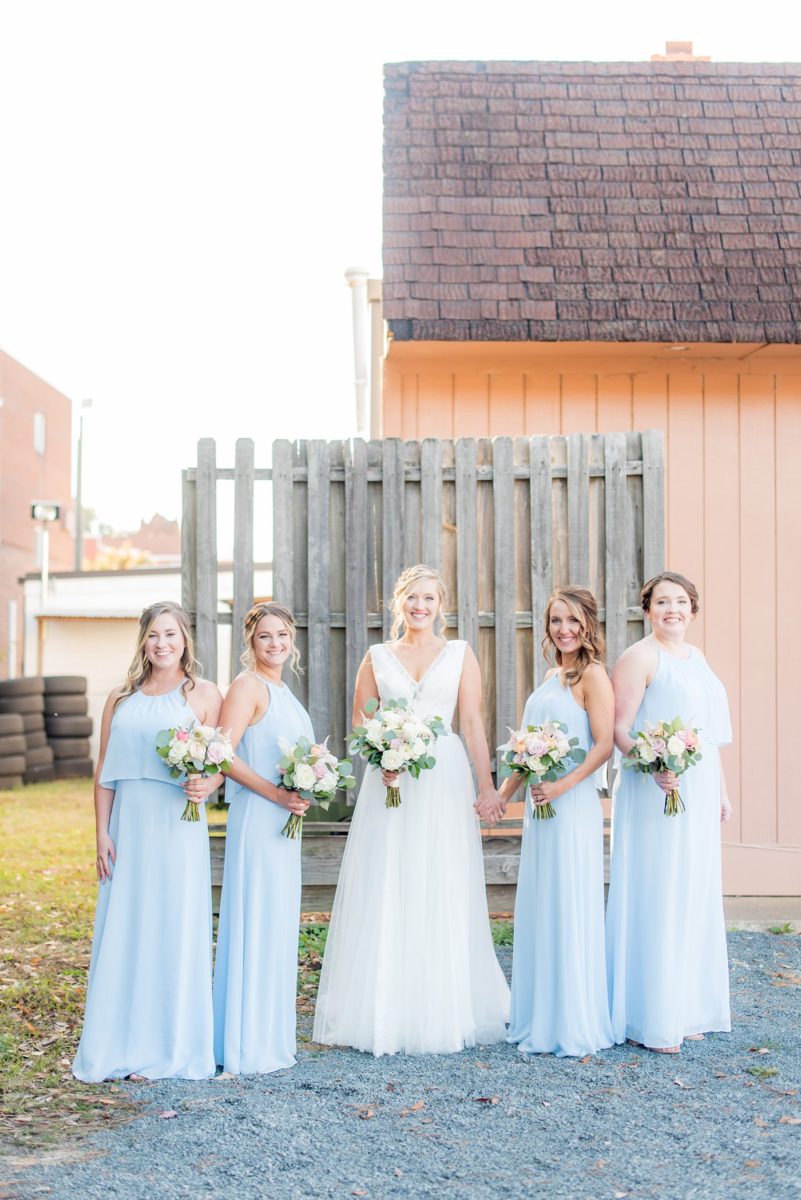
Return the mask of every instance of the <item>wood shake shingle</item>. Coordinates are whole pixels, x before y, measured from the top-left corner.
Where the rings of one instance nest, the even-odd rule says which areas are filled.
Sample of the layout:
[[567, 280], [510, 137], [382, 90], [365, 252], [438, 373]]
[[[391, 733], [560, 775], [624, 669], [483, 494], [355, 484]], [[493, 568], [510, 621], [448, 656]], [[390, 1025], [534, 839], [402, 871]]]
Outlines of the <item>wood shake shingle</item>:
[[461, 62], [392, 63], [385, 68], [384, 153], [384, 310], [393, 336], [400, 340], [582, 340], [801, 343], [801, 64]]

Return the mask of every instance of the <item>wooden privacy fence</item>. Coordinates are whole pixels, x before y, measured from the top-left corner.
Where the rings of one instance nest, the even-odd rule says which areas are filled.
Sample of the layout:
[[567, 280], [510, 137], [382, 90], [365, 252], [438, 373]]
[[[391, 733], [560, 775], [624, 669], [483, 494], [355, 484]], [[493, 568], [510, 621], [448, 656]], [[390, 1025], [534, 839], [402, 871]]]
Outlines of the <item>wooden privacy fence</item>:
[[[494, 439], [273, 442], [271, 468], [255, 470], [253, 441], [239, 440], [234, 469], [216, 467], [214, 441], [199, 441], [197, 467], [183, 471], [183, 601], [195, 625], [198, 653], [209, 677], [216, 677], [216, 623], [233, 622], [232, 664], [239, 662], [242, 618], [253, 601], [254, 556], [253, 531], [254, 481], [271, 480], [273, 516], [273, 596], [294, 610], [305, 673], [293, 687], [309, 709], [317, 736], [331, 735], [331, 748], [341, 751], [349, 722], [356, 671], [368, 645], [387, 636], [391, 617], [385, 603], [402, 568], [420, 561], [442, 571], [448, 590], [446, 629], [471, 643], [482, 665], [486, 729], [493, 748], [519, 716], [527, 694], [547, 670], [540, 647], [545, 606], [552, 586], [569, 582], [590, 587], [598, 599], [606, 631], [609, 662], [644, 631], [638, 593], [643, 581], [664, 567], [664, 470], [661, 432], [644, 432]], [[235, 517], [232, 597], [221, 613], [218, 594], [216, 490], [218, 480], [233, 480]]]

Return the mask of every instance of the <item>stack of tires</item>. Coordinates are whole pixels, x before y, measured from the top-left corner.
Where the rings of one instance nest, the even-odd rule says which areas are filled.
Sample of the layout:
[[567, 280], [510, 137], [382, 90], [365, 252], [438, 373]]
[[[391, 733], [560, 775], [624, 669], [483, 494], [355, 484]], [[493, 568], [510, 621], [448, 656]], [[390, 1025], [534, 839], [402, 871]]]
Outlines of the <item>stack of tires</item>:
[[87, 683], [85, 676], [45, 676], [44, 681], [44, 718], [48, 743], [54, 758], [54, 777], [58, 779], [90, 777], [93, 773], [89, 739], [92, 733], [93, 721], [88, 715]]
[[44, 713], [45, 709], [44, 684], [42, 676], [18, 678], [0, 682], [0, 787], [14, 787], [24, 783], [45, 782], [54, 779], [53, 754], [47, 743]]

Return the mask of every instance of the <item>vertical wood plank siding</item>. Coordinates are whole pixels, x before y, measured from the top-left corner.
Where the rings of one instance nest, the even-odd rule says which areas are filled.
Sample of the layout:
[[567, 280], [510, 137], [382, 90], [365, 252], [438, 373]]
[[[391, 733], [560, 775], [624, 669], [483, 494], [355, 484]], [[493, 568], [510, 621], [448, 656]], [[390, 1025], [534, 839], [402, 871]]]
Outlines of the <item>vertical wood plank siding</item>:
[[240, 667], [240, 660], [244, 647], [242, 632], [245, 615], [253, 605], [254, 595], [254, 484], [255, 476], [254, 443], [252, 439], [237, 439], [235, 451], [235, 494], [234, 505], [235, 515], [233, 569], [233, 596], [231, 654], [231, 679], [235, 676]]
[[[216, 546], [216, 479], [234, 480], [236, 522], [233, 579], [233, 661], [238, 659], [242, 618], [253, 599], [253, 480], [273, 479], [273, 596], [294, 610], [306, 673], [291, 685], [309, 709], [317, 737], [331, 736], [332, 749], [343, 751], [358, 666], [369, 645], [389, 632], [388, 600], [399, 572], [419, 557], [442, 571], [449, 597], [445, 634], [466, 639], [482, 661], [486, 733], [493, 751], [519, 716], [524, 698], [546, 670], [540, 648], [545, 607], [554, 584], [573, 582], [572, 569], [605, 601], [609, 642], [616, 650], [642, 633], [642, 621], [630, 598], [642, 582], [644, 563], [657, 560], [644, 524], [642, 440], [638, 434], [578, 435], [548, 437], [371, 442], [275, 442], [271, 470], [255, 470], [251, 440], [238, 442], [235, 469], [216, 469], [213, 441], [198, 444], [198, 469], [185, 472], [184, 597], [195, 615], [199, 654], [213, 679], [217, 624], [226, 620], [226, 603], [218, 613]], [[660, 436], [648, 440], [653, 480], [660, 479]], [[659, 544], [659, 497], [652, 486], [651, 508], [654, 536]], [[570, 541], [568, 513], [580, 532]]]

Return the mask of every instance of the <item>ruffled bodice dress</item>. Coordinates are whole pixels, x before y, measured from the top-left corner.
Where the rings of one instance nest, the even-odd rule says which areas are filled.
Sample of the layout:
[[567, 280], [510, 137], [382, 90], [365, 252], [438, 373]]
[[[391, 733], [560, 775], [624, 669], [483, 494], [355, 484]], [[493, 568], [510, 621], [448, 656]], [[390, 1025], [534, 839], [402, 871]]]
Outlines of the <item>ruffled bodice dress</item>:
[[[494, 951], [488, 919], [479, 823], [473, 808], [475, 792], [468, 759], [459, 737], [451, 731], [435, 743], [436, 766], [415, 780], [405, 773], [400, 777], [401, 806], [387, 810], [380, 771], [368, 767], [356, 805], [339, 878], [326, 949], [315, 1016], [314, 1037], [317, 1042], [352, 1046], [376, 1054], [456, 1051], [475, 1044], [504, 1040], [509, 992]], [[371, 648], [372, 665], [381, 701], [405, 698], [419, 717], [439, 715], [448, 728], [455, 712], [466, 642], [450, 640], [419, 682], [412, 678], [386, 643]]]
[[93, 1082], [134, 1073], [151, 1078], [201, 1078], [213, 1075], [211, 981], [211, 901], [209, 847], [205, 809], [201, 804], [197, 823], [180, 820], [187, 799], [178, 779], [173, 781], [155, 748], [157, 734], [163, 729], [188, 725], [197, 720], [180, 689], [153, 697], [138, 691], [120, 703], [114, 713], [100, 783], [114, 792], [109, 831], [117, 852], [111, 880], [99, 885], [83, 1031], [72, 1071], [80, 1079]]
[[[291, 1066], [295, 1061], [296, 1037], [296, 985], [301, 886], [301, 841], [281, 836], [290, 812], [230, 779], [226, 783], [226, 798], [230, 800], [214, 980], [214, 1037], [216, 1062], [233, 1073], [264, 1073]], [[310, 717], [288, 687], [262, 679], [271, 699], [263, 719], [246, 729], [235, 754], [269, 782], [278, 784], [279, 737], [293, 744], [303, 735], [314, 741]]]
[[[533, 819], [530, 795], [526, 788], [524, 827], [515, 908], [511, 1015], [508, 1039], [522, 1052], [582, 1056], [613, 1044], [607, 996], [604, 949], [603, 818], [595, 772], [553, 801], [555, 816], [550, 819]], [[580, 747], [589, 753], [593, 744], [588, 715], [555, 673], [527, 699], [521, 727], [559, 720], [567, 726], [569, 737], [578, 737]]]
[[682, 659], [660, 649], [657, 671], [646, 690], [633, 727], [641, 731], [646, 721], [672, 720], [679, 715], [685, 723], [700, 729], [702, 760], [680, 777], [679, 790], [686, 810], [675, 817], [663, 815], [665, 795], [652, 778], [627, 767], [621, 768], [614, 806], [611, 873], [607, 917], [607, 968], [613, 1031], [617, 1042], [627, 1038], [651, 1047], [676, 1047], [687, 1034], [730, 1030], [728, 967], [721, 883], [719, 746], [732, 740], [726, 690], [695, 648], [687, 646], [688, 658]]

